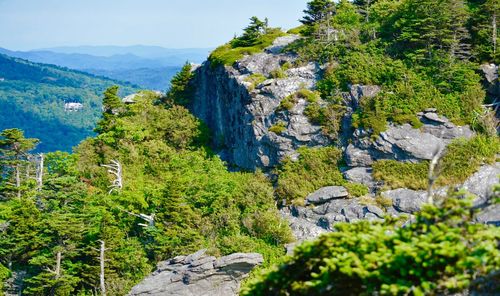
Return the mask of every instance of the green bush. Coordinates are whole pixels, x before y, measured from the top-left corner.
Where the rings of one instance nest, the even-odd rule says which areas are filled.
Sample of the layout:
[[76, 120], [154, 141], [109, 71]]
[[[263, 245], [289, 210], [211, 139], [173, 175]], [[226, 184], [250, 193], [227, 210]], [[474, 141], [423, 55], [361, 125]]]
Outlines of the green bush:
[[229, 43], [215, 49], [210, 55], [208, 59], [213, 67], [220, 65], [226, 65], [231, 66], [237, 61], [245, 56], [261, 52], [262, 50], [271, 45], [276, 38], [286, 35], [280, 29], [276, 28], [271, 28], [273, 29], [268, 29], [267, 33], [259, 37], [253, 46], [245, 47], [234, 47]]
[[269, 131], [279, 135], [280, 134], [287, 130], [286, 122], [280, 121], [279, 122], [269, 128]]
[[282, 79], [287, 78], [287, 76], [284, 70], [280, 67], [278, 67], [278, 68], [271, 71], [270, 73], [270, 77], [274, 79]]
[[439, 171], [441, 175], [437, 182], [438, 185], [442, 185], [457, 184], [461, 183], [478, 170], [479, 167], [483, 164], [490, 164], [496, 162], [496, 156], [500, 151], [500, 141], [498, 137], [488, 137], [481, 135], [479, 135], [469, 140], [463, 139], [457, 139], [447, 146], [445, 155], [439, 165]]
[[289, 159], [283, 161], [281, 165], [276, 171], [278, 178], [276, 191], [276, 195], [281, 199], [285, 199], [289, 202], [302, 203], [307, 195], [322, 187], [336, 185], [344, 185], [345, 181], [338, 167], [338, 163], [342, 158], [342, 152], [338, 149], [333, 147], [315, 148], [304, 148], [299, 149], [300, 158], [296, 161]]
[[347, 190], [349, 194], [350, 197], [361, 197], [366, 195], [369, 193], [369, 189], [366, 185], [358, 183], [348, 183], [344, 184], [344, 186]]
[[281, 100], [280, 104], [276, 110], [277, 111], [283, 111], [287, 110], [289, 111], [293, 109], [293, 108], [297, 102], [297, 98], [296, 98], [295, 94], [291, 94], [293, 95], [290, 95]]
[[322, 236], [314, 241], [304, 243], [295, 249], [294, 255], [287, 258], [283, 264], [278, 265], [246, 285], [241, 295], [408, 295], [441, 295], [464, 291], [474, 285], [476, 280], [489, 276], [498, 271], [500, 264], [500, 251], [497, 247], [500, 241], [500, 228], [473, 222], [471, 201], [448, 198], [441, 207], [427, 205], [416, 216], [414, 222], [404, 227], [400, 227], [398, 222], [387, 217], [385, 222], [371, 223], [367, 221], [335, 224], [336, 231]]
[[372, 166], [374, 179], [378, 181], [383, 181], [385, 186], [387, 189], [406, 188], [414, 190], [423, 190], [427, 188], [428, 182], [428, 178], [429, 162], [425, 161], [418, 163], [407, 163], [394, 160], [382, 160], [374, 162]]
[[345, 112], [345, 107], [337, 104], [329, 103], [324, 106], [320, 106], [317, 102], [312, 102], [305, 108], [304, 113], [308, 118], [311, 123], [316, 124], [321, 126], [323, 134], [327, 136], [333, 140], [338, 138], [338, 134], [340, 130], [341, 126], [341, 122]]
[[263, 82], [267, 79], [263, 74], [258, 73], [254, 73], [243, 79], [247, 82], [251, 83], [251, 85], [250, 89], [254, 89], [257, 86]]

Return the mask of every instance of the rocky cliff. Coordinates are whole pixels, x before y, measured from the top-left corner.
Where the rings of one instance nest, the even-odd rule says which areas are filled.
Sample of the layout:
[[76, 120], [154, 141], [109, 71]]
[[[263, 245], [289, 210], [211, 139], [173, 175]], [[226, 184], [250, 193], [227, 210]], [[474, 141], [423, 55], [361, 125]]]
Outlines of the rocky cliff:
[[[298, 57], [289, 53], [281, 53], [282, 48], [297, 38], [296, 36], [279, 37], [274, 44], [261, 53], [244, 57], [233, 66], [214, 66], [208, 61], [196, 70], [193, 84], [196, 90], [191, 107], [192, 112], [206, 123], [212, 129], [214, 142], [222, 158], [231, 164], [244, 169], [268, 168], [276, 165], [285, 156], [296, 156], [295, 150], [302, 146], [314, 147], [327, 145], [330, 141], [321, 133], [321, 127], [310, 123], [303, 112], [308, 102], [301, 97], [291, 110], [282, 111], [278, 110], [282, 100], [302, 89], [313, 89], [322, 69], [317, 64], [311, 63], [284, 70], [280, 78], [272, 75], [286, 65], [292, 65]], [[279, 133], [272, 132], [268, 129], [281, 122], [285, 124], [283, 131]], [[264, 77], [264, 81], [252, 82], [254, 76]]]

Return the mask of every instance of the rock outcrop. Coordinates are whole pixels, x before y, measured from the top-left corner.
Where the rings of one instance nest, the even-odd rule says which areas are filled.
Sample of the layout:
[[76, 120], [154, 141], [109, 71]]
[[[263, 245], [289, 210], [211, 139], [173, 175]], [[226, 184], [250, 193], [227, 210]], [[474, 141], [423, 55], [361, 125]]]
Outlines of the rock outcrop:
[[[329, 139], [322, 134], [321, 127], [310, 123], [303, 111], [309, 102], [303, 99], [299, 99], [291, 110], [277, 112], [278, 107], [283, 99], [302, 89], [312, 89], [315, 85], [321, 70], [318, 65], [311, 63], [298, 67], [293, 67], [284, 71], [285, 77], [279, 78], [273, 78], [271, 74], [286, 64], [291, 65], [296, 59], [295, 55], [287, 53], [281, 53], [281, 48], [298, 38], [294, 36], [279, 37], [265, 52], [244, 57], [233, 66], [214, 66], [207, 62], [195, 70], [195, 77], [193, 82], [196, 87], [195, 95], [190, 108], [194, 114], [206, 123], [214, 133], [213, 138], [221, 158], [232, 164], [244, 169], [267, 168], [275, 165], [286, 156], [296, 157], [296, 149], [302, 146], [323, 146], [329, 143]], [[279, 122], [286, 123], [284, 131], [277, 134], [268, 130]], [[268, 79], [255, 85], [249, 80], [255, 74], [262, 75]]]
[[255, 253], [246, 254], [244, 253], [237, 253], [222, 257], [218, 259], [212, 256], [205, 255], [205, 250], [201, 250], [188, 256], [179, 256], [169, 260], [159, 263], [156, 271], [133, 288], [128, 296], [165, 296], [169, 295], [184, 296], [200, 295], [198, 296], [238, 295], [241, 280], [256, 266], [262, 264], [263, 260], [262, 255]]
[[484, 84], [489, 95], [497, 98], [500, 97], [500, 89], [499, 70], [499, 66], [494, 64], [484, 64], [480, 66], [484, 76]]
[[417, 162], [424, 160], [430, 160], [437, 151], [446, 147], [453, 139], [460, 138], [471, 138], [474, 134], [468, 126], [457, 126], [450, 122], [447, 118], [438, 115], [434, 109], [430, 109], [418, 114], [423, 126], [417, 129], [408, 124], [398, 125], [390, 124], [387, 130], [381, 133], [379, 137], [374, 141], [369, 138], [369, 133], [361, 129], [357, 129], [354, 133], [353, 138], [353, 143], [348, 145], [345, 152], [347, 164], [352, 167], [367, 167], [372, 165], [374, 161], [381, 159], [391, 159], [401, 161]]
[[[371, 221], [382, 220], [385, 215], [391, 216], [410, 215], [421, 210], [427, 199], [427, 191], [417, 191], [404, 188], [380, 192], [380, 194], [384, 201], [383, 205], [377, 203], [376, 199], [368, 196], [363, 199], [347, 199], [340, 196], [344, 194], [336, 194], [343, 192], [338, 188], [334, 186], [321, 188], [307, 197], [315, 202], [309, 201], [310, 205], [305, 207], [293, 205], [281, 209], [282, 215], [289, 220], [292, 231], [298, 241], [304, 241], [318, 236], [323, 233], [331, 231], [334, 224], [340, 222], [352, 222], [360, 220], [367, 220]], [[500, 163], [483, 166], [456, 189], [464, 189], [476, 196], [474, 205], [481, 209], [476, 218], [478, 222], [489, 224], [500, 225], [500, 205], [489, 205], [488, 202], [493, 195], [493, 187], [497, 184], [500, 173]], [[356, 168], [343, 173], [350, 178], [359, 181], [372, 182], [364, 168]], [[445, 196], [449, 188], [436, 188], [433, 194]]]

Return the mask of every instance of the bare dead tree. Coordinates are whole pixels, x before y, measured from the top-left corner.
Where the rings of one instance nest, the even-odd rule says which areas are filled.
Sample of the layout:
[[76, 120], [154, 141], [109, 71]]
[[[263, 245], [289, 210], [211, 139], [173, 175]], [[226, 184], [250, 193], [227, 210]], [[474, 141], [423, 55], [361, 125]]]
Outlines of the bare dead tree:
[[122, 211], [130, 215], [143, 219], [146, 223], [138, 223], [138, 225], [144, 227], [144, 228], [149, 227], [154, 227], [155, 225], [155, 220], [154, 222], [155, 216], [155, 214], [153, 213], [149, 215], [143, 214], [142, 213], [138, 214], [119, 209]]
[[492, 17], [492, 35], [493, 51], [493, 55], [496, 55], [497, 43], [497, 11], [495, 10]]
[[107, 261], [105, 258], [105, 251], [109, 249], [105, 249], [105, 243], [103, 240], [99, 240], [100, 244], [100, 248], [99, 249], [93, 248], [91, 248], [99, 252], [99, 257], [98, 257], [100, 264], [100, 285], [101, 295], [104, 296], [106, 295], [105, 276], [105, 261]]
[[122, 171], [122, 167], [119, 161], [115, 160], [111, 160], [111, 163], [106, 165], [102, 165], [100, 166], [108, 168], [109, 173], [114, 175], [116, 179], [112, 181], [110, 186], [109, 187], [110, 189], [108, 193], [109, 194], [116, 190], [121, 190], [123, 187]]
[[54, 278], [57, 279], [59, 279], [61, 275], [61, 265], [62, 255], [61, 251], [58, 251], [56, 255], [56, 265], [55, 270], [51, 270], [50, 268], [46, 268], [46, 272], [47, 271], [54, 274]]
[[35, 176], [37, 183], [37, 189], [39, 192], [42, 188], [43, 186], [43, 182], [44, 164], [44, 154], [42, 153], [41, 152], [38, 156], [36, 170], [36, 178]]
[[439, 175], [439, 173], [436, 173], [436, 168], [438, 163], [442, 156], [443, 151], [444, 149], [440, 146], [439, 145], [434, 152], [433, 157], [431, 161], [429, 166], [428, 179], [427, 201], [427, 203], [432, 204], [434, 204], [434, 200], [433, 193], [432, 189], [435, 182]]

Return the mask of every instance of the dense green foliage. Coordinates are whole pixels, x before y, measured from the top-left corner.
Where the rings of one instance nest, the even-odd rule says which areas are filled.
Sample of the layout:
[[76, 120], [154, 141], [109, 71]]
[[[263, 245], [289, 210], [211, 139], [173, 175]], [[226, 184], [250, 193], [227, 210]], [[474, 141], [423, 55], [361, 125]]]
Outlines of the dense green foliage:
[[[490, 138], [483, 136], [477, 136], [469, 140], [462, 139], [454, 140], [447, 148], [437, 167], [438, 178], [435, 183], [439, 186], [450, 185], [456, 185], [461, 183], [478, 170], [481, 165], [495, 163], [498, 152], [500, 154], [500, 140], [497, 138]], [[404, 187], [417, 190], [423, 190], [427, 188], [428, 184], [428, 162], [414, 163], [405, 163], [392, 160], [381, 160], [374, 163], [372, 167], [375, 180], [383, 181], [385, 186], [391, 189], [400, 188]]]
[[276, 193], [281, 199], [285, 199], [290, 202], [302, 203], [307, 195], [322, 187], [336, 185], [343, 185], [345, 181], [338, 167], [338, 163], [342, 158], [342, 154], [339, 149], [332, 147], [325, 147], [323, 148], [316, 148], [312, 149], [304, 148], [299, 149], [300, 156], [296, 162], [290, 159], [285, 159], [276, 172], [278, 176]]
[[295, 249], [294, 255], [286, 259], [283, 264], [276, 266], [256, 281], [250, 284], [243, 295], [403, 295], [442, 295], [465, 290], [472, 286], [477, 287], [483, 277], [489, 277], [497, 271], [500, 264], [500, 251], [497, 247], [500, 240], [500, 228], [473, 223], [471, 202], [448, 197], [442, 206], [425, 206], [423, 211], [417, 214], [414, 222], [405, 227], [399, 227], [398, 221], [388, 218], [383, 222], [372, 223], [365, 221], [353, 223], [335, 224], [336, 231], [322, 236], [316, 241], [304, 243]]
[[[11, 128], [20, 128], [26, 131], [28, 136], [38, 138], [42, 141], [36, 150], [41, 151], [51, 151], [60, 150], [69, 151], [82, 140], [92, 135], [92, 130], [101, 115], [101, 101], [100, 96], [109, 86], [120, 83], [109, 79], [50, 65], [39, 64], [0, 55], [0, 78], [4, 78], [4, 81], [0, 81], [0, 130]], [[64, 106], [65, 102], [83, 103], [83, 109], [76, 112], [66, 112]], [[122, 83], [122, 95], [134, 92], [136, 87]]]
[[[106, 279], [107, 295], [125, 295], [130, 287], [149, 273], [158, 260], [207, 248], [211, 254], [222, 255], [237, 252], [258, 252], [263, 254], [267, 265], [275, 261], [283, 255], [283, 244], [291, 240], [290, 230], [278, 214], [274, 202], [272, 185], [262, 173], [230, 173], [219, 158], [209, 154], [202, 145], [204, 136], [200, 123], [184, 107], [155, 105], [159, 98], [153, 93], [145, 92], [135, 98], [136, 103], [124, 106], [115, 97], [117, 88], [110, 88], [105, 94], [105, 115], [100, 123], [97, 137], [80, 143], [73, 155], [61, 152], [47, 154], [45, 158], [45, 178], [41, 190], [37, 190], [36, 184], [25, 177], [29, 163], [34, 170], [38, 162], [28, 162], [23, 155], [22, 166], [23, 185], [20, 196], [11, 196], [3, 188], [0, 200], [0, 265], [11, 266], [13, 271], [27, 271], [22, 295], [90, 295], [97, 289], [99, 282], [99, 262], [96, 256], [101, 240], [106, 243]], [[110, 191], [109, 185], [116, 178], [103, 167], [115, 161], [121, 163], [123, 186]], [[2, 163], [5, 179], [2, 186], [16, 177], [10, 165]], [[141, 214], [155, 216], [151, 223], [137, 216]], [[61, 254], [60, 271], [56, 272], [57, 254]], [[11, 132], [7, 131], [2, 134], [6, 142]], [[8, 145], [3, 148], [13, 155]], [[7, 277], [2, 267], [0, 276]], [[17, 142], [33, 141], [23, 138]]]
[[353, 84], [380, 85], [383, 91], [374, 98], [362, 100], [353, 120], [353, 127], [363, 127], [372, 131], [374, 138], [387, 127], [387, 122], [410, 123], [417, 128], [420, 124], [415, 114], [425, 109], [433, 107], [457, 124], [468, 124], [480, 131], [487, 129], [481, 105], [485, 99], [480, 77], [477, 73], [478, 62], [495, 62], [492, 37], [484, 32], [491, 32], [493, 11], [499, 5], [488, 1], [465, 1], [461, 0], [427, 1], [404, 0], [356, 1], [352, 3], [345, 0], [335, 4], [331, 1], [309, 1], [303, 22], [306, 28], [302, 30], [307, 37], [290, 45], [287, 49], [298, 53], [302, 61], [312, 60], [330, 64], [322, 80], [317, 84], [323, 98], [338, 104], [339, 94]]

